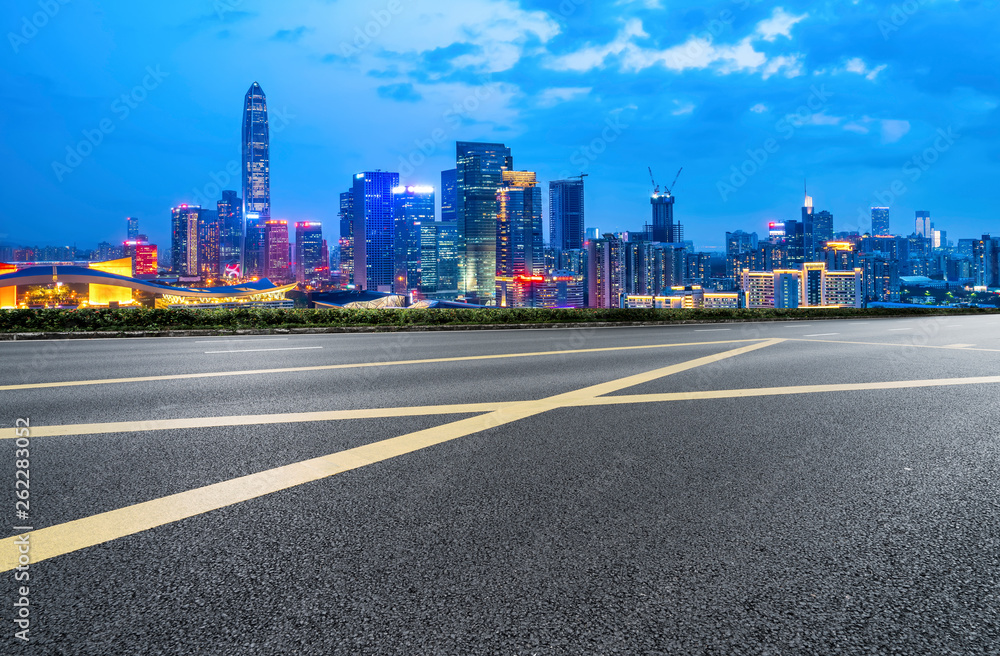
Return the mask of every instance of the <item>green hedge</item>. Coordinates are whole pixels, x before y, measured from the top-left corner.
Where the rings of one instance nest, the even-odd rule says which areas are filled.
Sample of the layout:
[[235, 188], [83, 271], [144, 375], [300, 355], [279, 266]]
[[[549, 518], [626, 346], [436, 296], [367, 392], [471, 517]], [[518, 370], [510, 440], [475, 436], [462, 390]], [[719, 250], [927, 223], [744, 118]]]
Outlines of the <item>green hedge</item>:
[[881, 308], [866, 309], [730, 310], [590, 309], [582, 310], [500, 309], [347, 310], [269, 309], [148, 309], [0, 310], [0, 332], [156, 331], [186, 329], [213, 329], [226, 330], [319, 327], [378, 326], [397, 327], [401, 326], [538, 324], [547, 323], [692, 321], [736, 321], [852, 317], [886, 317], [997, 313], [987, 309], [903, 309]]

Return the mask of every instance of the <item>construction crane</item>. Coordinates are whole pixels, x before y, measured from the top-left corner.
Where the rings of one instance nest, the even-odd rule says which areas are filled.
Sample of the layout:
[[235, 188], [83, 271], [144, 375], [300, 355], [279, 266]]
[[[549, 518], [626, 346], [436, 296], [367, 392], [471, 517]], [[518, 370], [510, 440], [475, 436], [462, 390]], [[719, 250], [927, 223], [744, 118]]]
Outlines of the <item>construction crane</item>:
[[659, 187], [656, 183], [651, 167], [646, 167], [648, 168], [651, 181], [654, 187], [654, 195], [658, 195], [660, 191]]
[[669, 188], [665, 188], [665, 192], [668, 196], [672, 196], [672, 190], [676, 184], [677, 180], [678, 180], [680, 175], [683, 170], [683, 167], [681, 167], [672, 183]]
[[591, 174], [582, 173], [576, 176], [569, 176], [568, 180], [569, 179], [578, 179], [582, 182], [583, 182], [583, 178], [587, 177]]

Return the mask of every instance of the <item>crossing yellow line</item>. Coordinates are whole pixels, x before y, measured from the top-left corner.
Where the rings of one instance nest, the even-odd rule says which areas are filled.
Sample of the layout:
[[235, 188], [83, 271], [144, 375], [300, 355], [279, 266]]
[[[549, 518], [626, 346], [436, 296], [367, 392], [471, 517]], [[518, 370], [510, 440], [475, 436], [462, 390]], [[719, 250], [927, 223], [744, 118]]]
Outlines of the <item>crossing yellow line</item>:
[[814, 385], [787, 387], [756, 388], [727, 390], [693, 391], [671, 393], [607, 396], [582, 400], [574, 406], [590, 406], [670, 402], [690, 400], [723, 399], [836, 392], [919, 388], [926, 387], [941, 387], [1000, 383], [1000, 376], [900, 381]]
[[[474, 414], [495, 411], [518, 402], [496, 402], [410, 407], [304, 412], [279, 414], [181, 418], [156, 420], [41, 426], [31, 428], [31, 437], [71, 436], [116, 433], [254, 425], [261, 425], [377, 418], [426, 416], [456, 414]], [[0, 428], [0, 440], [16, 439], [17, 428]]]
[[[301, 485], [510, 423], [561, 407], [572, 406], [600, 394], [606, 394], [780, 343], [780, 338], [762, 342], [539, 400], [516, 402], [489, 413], [328, 455], [249, 475], [42, 529], [31, 533], [31, 562], [39, 562], [276, 492]], [[0, 572], [10, 571], [17, 566], [18, 552], [14, 536], [0, 541]]]
[[751, 339], [627, 346], [586, 349], [561, 350], [538, 352], [485, 355], [427, 359], [309, 366], [254, 370], [163, 375], [125, 378], [102, 379], [4, 385], [0, 385], [0, 391], [66, 387], [206, 378], [320, 371], [347, 369], [473, 361], [610, 352], [614, 352], [694, 346], [702, 346], [757, 342], [764, 338]]

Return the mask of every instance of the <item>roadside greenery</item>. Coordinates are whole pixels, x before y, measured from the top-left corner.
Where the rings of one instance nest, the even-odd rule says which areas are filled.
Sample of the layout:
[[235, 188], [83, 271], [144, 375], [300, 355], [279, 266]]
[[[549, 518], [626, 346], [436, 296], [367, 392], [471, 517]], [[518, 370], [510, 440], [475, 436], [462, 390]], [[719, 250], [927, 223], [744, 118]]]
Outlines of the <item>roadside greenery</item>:
[[555, 323], [619, 323], [717, 321], [750, 321], [858, 317], [905, 317], [968, 314], [994, 314], [998, 311], [978, 308], [948, 309], [905, 308], [772, 310], [768, 309], [715, 310], [623, 309], [548, 310], [538, 309], [496, 309], [336, 310], [299, 309], [122, 309], [35, 310], [0, 310], [0, 333], [123, 332], [151, 332], [173, 330], [221, 330], [225, 331], [339, 327], [381, 327], [538, 324]]

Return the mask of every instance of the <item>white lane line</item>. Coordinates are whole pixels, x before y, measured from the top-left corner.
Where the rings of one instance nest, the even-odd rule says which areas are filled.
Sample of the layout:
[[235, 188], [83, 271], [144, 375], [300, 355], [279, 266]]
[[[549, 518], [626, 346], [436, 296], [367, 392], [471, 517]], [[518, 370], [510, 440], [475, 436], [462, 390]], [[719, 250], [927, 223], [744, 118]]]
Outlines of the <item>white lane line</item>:
[[255, 342], [287, 341], [289, 339], [285, 337], [277, 338], [256, 338], [244, 339], [237, 337], [232, 338], [222, 338], [211, 340], [196, 341], [197, 344], [226, 344], [234, 342], [244, 343]]
[[697, 332], [710, 332], [729, 331], [733, 329], [698, 329], [694, 331]]
[[322, 345], [313, 347], [294, 347], [270, 349], [253, 349], [237, 350], [215, 351], [208, 351], [204, 353], [208, 354], [237, 353], [260, 352], [287, 351], [298, 350], [310, 350], [323, 349]]
[[811, 325], [806, 324], [804, 325], [800, 324], [798, 325], [787, 325], [783, 327], [788, 328], [793, 328], [811, 327]]
[[945, 348], [958, 349], [967, 349], [975, 346], [975, 344], [953, 344], [951, 345], [946, 345]]
[[906, 331], [913, 330], [913, 328], [898, 328], [896, 329], [889, 329], [890, 332], [897, 331]]
[[831, 336], [838, 335], [841, 333], [826, 333], [822, 334], [819, 334], [805, 335], [805, 337], [816, 337]]

